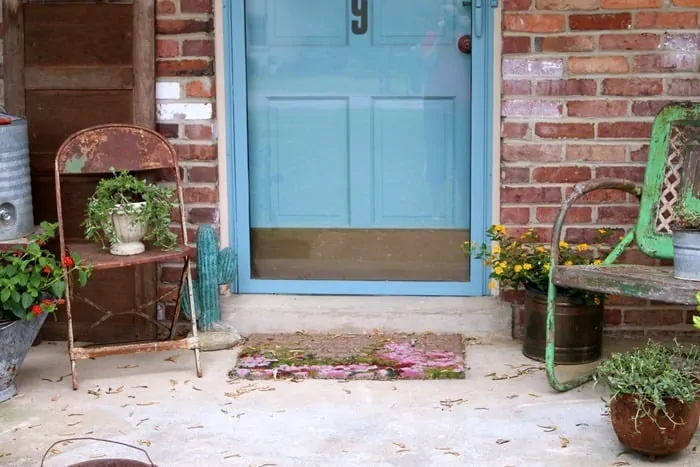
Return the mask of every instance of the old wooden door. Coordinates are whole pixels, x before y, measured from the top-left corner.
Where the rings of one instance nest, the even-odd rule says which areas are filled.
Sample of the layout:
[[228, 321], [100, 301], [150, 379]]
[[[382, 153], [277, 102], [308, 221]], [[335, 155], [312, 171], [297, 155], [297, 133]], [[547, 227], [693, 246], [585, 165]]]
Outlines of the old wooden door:
[[[78, 0], [58, 3], [27, 0], [5, 0], [4, 5], [4, 67], [5, 105], [9, 113], [27, 117], [28, 125], [35, 222], [57, 219], [53, 175], [53, 163], [56, 152], [63, 140], [75, 131], [97, 124], [112, 123], [133, 123], [149, 127], [155, 126], [155, 103], [154, 0], [141, 0], [110, 2]], [[151, 300], [155, 293], [156, 268], [150, 266], [96, 273], [81, 294], [116, 311], [131, 309], [136, 304]], [[75, 176], [64, 190], [64, 212], [67, 236], [74, 238], [83, 238], [82, 222], [86, 198], [92, 194], [97, 180], [93, 177]], [[110, 341], [153, 337], [154, 329], [131, 316], [111, 320], [83, 336], [89, 340]], [[82, 302], [75, 302], [74, 321], [78, 338], [101, 313]], [[47, 320], [42, 336], [47, 339], [63, 339], [66, 332], [65, 313], [58, 313], [58, 321]]]

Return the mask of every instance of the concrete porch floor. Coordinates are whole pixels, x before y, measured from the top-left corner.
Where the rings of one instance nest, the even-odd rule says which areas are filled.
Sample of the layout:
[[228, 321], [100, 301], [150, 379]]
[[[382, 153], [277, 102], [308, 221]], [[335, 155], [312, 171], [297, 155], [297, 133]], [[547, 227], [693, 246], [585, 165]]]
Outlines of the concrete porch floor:
[[[468, 374], [466, 380], [405, 382], [346, 382], [313, 380], [296, 383], [287, 381], [227, 382], [227, 373], [234, 363], [235, 351], [203, 353], [204, 378], [196, 379], [191, 353], [184, 351], [103, 358], [78, 362], [81, 389], [72, 391], [65, 343], [45, 343], [32, 349], [17, 378], [20, 396], [0, 405], [0, 465], [37, 467], [44, 451], [55, 441], [76, 436], [92, 436], [125, 442], [146, 449], [155, 463], [162, 466], [568, 466], [632, 466], [648, 464], [648, 459], [625, 452], [614, 435], [601, 400], [605, 391], [590, 384], [562, 395], [551, 392], [540, 365], [521, 356], [518, 342], [496, 341], [467, 347]], [[104, 457], [145, 460], [140, 453], [123, 447], [87, 441], [59, 445], [49, 457], [46, 466], [63, 466]], [[677, 457], [656, 460], [656, 464], [687, 466], [700, 464], [700, 433], [689, 448]], [[630, 340], [606, 345], [607, 352], [632, 344]], [[523, 373], [509, 380], [490, 377]]]

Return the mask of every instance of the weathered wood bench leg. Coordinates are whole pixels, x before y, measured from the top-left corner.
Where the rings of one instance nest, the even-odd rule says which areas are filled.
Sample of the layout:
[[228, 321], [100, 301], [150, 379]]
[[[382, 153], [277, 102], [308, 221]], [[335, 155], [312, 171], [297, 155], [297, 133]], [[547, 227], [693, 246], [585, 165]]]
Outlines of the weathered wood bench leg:
[[[564, 392], [577, 387], [591, 380], [594, 373], [588, 372], [568, 381], [560, 381], [557, 377], [555, 371], [556, 316], [555, 311], [556, 296], [555, 271], [559, 265], [560, 255], [560, 244], [564, 222], [567, 213], [576, 200], [589, 192], [601, 189], [617, 189], [634, 195], [638, 197], [641, 195], [641, 188], [632, 182], [618, 179], [600, 179], [575, 185], [573, 192], [563, 203], [553, 227], [547, 303], [546, 334], [545, 367], [548, 380], [551, 387], [558, 392]], [[613, 263], [634, 239], [634, 231], [630, 231], [605, 259], [604, 263], [608, 264]]]

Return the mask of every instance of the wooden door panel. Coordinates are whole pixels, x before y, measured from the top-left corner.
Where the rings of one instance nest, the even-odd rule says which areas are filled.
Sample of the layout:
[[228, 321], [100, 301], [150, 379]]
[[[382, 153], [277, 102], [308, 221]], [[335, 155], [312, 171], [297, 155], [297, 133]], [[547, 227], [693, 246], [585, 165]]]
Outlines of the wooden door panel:
[[[154, 0], [142, 0], [109, 2], [79, 0], [57, 3], [28, 0], [22, 2], [4, 2], [5, 47], [4, 52], [5, 84], [5, 104], [10, 113], [27, 117], [35, 222], [57, 219], [53, 175], [53, 162], [57, 149], [71, 133], [90, 126], [107, 123], [134, 123], [153, 128], [155, 124], [155, 63]], [[154, 266], [95, 273], [81, 294], [115, 311], [128, 310], [155, 297], [156, 270]], [[63, 208], [67, 237], [84, 238], [82, 223], [87, 198], [92, 194], [99, 178], [92, 176], [77, 176], [67, 179], [63, 188]], [[88, 335], [87, 339], [102, 342], [154, 338], [153, 326], [131, 316], [111, 320]], [[74, 301], [74, 324], [77, 336], [102, 314], [85, 303]], [[47, 339], [64, 339], [66, 335], [65, 313], [58, 313], [58, 320], [47, 320], [41, 334]]]
[[52, 4], [27, 4], [24, 9], [25, 27], [25, 66], [58, 66], [131, 65], [133, 60], [133, 4], [94, 4], [82, 3], [71, 3]]

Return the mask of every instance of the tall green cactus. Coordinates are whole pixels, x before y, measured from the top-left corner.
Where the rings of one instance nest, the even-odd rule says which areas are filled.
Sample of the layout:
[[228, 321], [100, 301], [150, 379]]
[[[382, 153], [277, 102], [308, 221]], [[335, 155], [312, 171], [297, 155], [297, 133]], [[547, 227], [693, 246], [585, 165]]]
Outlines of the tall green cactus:
[[[214, 227], [208, 224], [204, 224], [197, 229], [197, 267], [198, 279], [193, 281], [194, 299], [197, 315], [198, 329], [203, 331], [212, 330], [212, 324], [221, 319], [219, 289], [219, 285], [231, 283], [235, 277], [236, 260], [234, 251], [230, 246], [219, 250], [218, 241]], [[185, 287], [182, 304], [185, 315], [189, 317], [190, 313], [188, 288]]]

